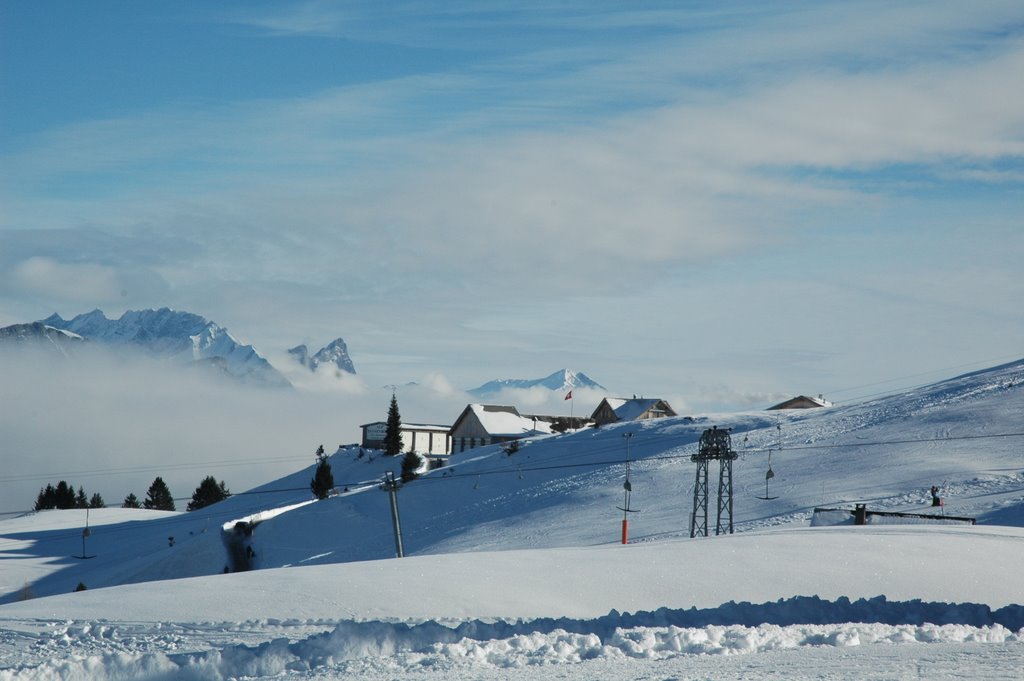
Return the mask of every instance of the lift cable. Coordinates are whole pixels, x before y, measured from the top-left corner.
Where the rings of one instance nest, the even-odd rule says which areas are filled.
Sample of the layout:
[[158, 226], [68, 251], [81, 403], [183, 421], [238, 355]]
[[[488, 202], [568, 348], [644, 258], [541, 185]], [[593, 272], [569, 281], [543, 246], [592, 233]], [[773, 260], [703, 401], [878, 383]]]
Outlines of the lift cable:
[[[866, 441], [850, 443], [834, 443], [791, 445], [787, 447], [787, 451], [797, 451], [852, 448], [897, 445], [1024, 437], [1024, 432], [937, 437], [931, 438]], [[511, 473], [592, 467], [625, 463], [625, 459], [617, 458], [575, 463], [562, 463], [527, 467], [518, 462], [514, 468], [506, 467], [483, 471], [475, 471], [468, 473], [449, 473], [444, 476], [427, 476], [417, 479], [421, 481], [441, 482], [462, 477], [477, 477], [481, 475], [498, 475]], [[258, 489], [235, 493], [231, 496], [305, 490], [305, 487], [292, 488]], [[665, 461], [683, 459], [689, 459], [690, 454], [669, 454], [665, 455], [644, 457], [638, 461]], [[374, 485], [380, 482], [378, 477], [368, 480], [363, 480], [345, 482], [335, 485], [339, 487], [345, 486]], [[777, 443], [767, 447], [752, 447], [743, 451], [747, 453], [767, 452], [778, 449]], [[591, 449], [591, 454], [618, 450], [617, 446]], [[26, 513], [25, 509], [16, 511], [0, 512], [0, 516], [16, 513]], [[191, 497], [175, 497], [175, 501], [182, 500], [191, 500]], [[686, 443], [683, 447], [695, 446], [697, 443]], [[52, 477], [66, 477], [58, 475]]]

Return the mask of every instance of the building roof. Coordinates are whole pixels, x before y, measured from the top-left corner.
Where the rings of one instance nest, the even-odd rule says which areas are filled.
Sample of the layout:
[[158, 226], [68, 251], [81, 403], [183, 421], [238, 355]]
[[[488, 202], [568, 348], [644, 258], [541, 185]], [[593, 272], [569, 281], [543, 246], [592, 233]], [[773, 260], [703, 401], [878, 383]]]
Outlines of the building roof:
[[529, 434], [551, 433], [549, 422], [521, 415], [514, 406], [473, 404], [469, 404], [450, 429], [454, 431], [462, 420], [470, 413], [474, 414], [481, 425], [491, 436], [513, 436], [517, 437]]
[[658, 398], [617, 398], [607, 397], [604, 400], [614, 412], [618, 420], [623, 421], [627, 421], [636, 419], [644, 413], [656, 407], [661, 403], [664, 407], [667, 415], [671, 416], [676, 414], [666, 402]]
[[799, 409], [808, 408], [832, 407], [832, 403], [826, 400], [820, 394], [817, 398], [801, 395], [767, 408], [770, 410]]
[[[408, 430], [433, 431], [446, 432], [450, 430], [450, 426], [438, 424], [426, 424], [408, 423], [402, 422], [399, 429]], [[386, 425], [386, 421], [378, 421], [364, 424], [359, 427], [364, 429], [370, 426], [381, 425]]]

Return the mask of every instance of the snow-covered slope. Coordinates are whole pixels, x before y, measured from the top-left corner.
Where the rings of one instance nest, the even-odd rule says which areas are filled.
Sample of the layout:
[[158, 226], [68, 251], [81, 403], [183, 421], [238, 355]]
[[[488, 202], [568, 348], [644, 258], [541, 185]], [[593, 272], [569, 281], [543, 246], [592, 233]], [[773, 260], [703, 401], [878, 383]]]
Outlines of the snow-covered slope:
[[[97, 515], [83, 544], [84, 511], [51, 511], [0, 522], [0, 633], [0, 678], [171, 678], [189, 669], [194, 678], [333, 678], [350, 675], [381, 679], [412, 671], [426, 678], [501, 678], [510, 666], [530, 678], [761, 677], [747, 663], [708, 667], [692, 661], [693, 654], [757, 653], [764, 669], [789, 678], [1013, 678], [1024, 658], [1024, 585], [1015, 575], [1024, 559], [1024, 466], [1021, 459], [1024, 370], [1023, 360], [873, 401], [815, 410], [715, 415], [628, 423], [529, 440], [513, 455], [496, 446], [472, 450], [403, 487], [397, 495], [406, 559], [396, 560], [388, 495], [377, 485], [385, 470], [398, 471], [400, 462], [369, 451], [341, 448], [330, 457], [339, 495], [313, 502], [308, 491], [314, 465], [195, 513], [151, 515], [113, 508]], [[689, 539], [688, 522], [693, 503], [694, 465], [689, 459], [702, 432], [713, 425], [733, 429], [736, 536]], [[928, 487], [941, 485], [946, 514], [978, 517], [974, 528], [918, 525], [812, 528], [807, 523], [815, 506], [930, 512]], [[223, 575], [233, 563], [221, 527], [233, 528], [247, 522], [233, 538], [255, 571]], [[619, 544], [627, 447], [632, 491], [629, 546]], [[763, 500], [768, 465], [773, 500]], [[184, 578], [158, 587], [138, 582]], [[62, 595], [16, 602], [26, 595]], [[69, 594], [82, 581], [90, 591]]]
[[[630, 518], [630, 541], [641, 542], [688, 537], [695, 471], [690, 460], [702, 432], [713, 425], [730, 429], [739, 458], [734, 465], [734, 520], [738, 532], [783, 525], [806, 526], [815, 506], [845, 506], [866, 502], [874, 510], [929, 511], [929, 487], [940, 484], [947, 514], [979, 517], [979, 522], [1024, 526], [1024, 471], [1021, 464], [1019, 415], [1024, 411], [1024, 361], [861, 404], [792, 412], [763, 412], [629, 422], [567, 434], [529, 439], [511, 456], [501, 446], [483, 447], [452, 456], [446, 465], [401, 488], [400, 496], [405, 552], [415, 554], [599, 545], [619, 539], [627, 445], [630, 459], [631, 506], [641, 510]], [[255, 552], [254, 567], [267, 568], [389, 558], [395, 552], [387, 497], [377, 486], [386, 471], [399, 472], [400, 460], [355, 447], [338, 449], [330, 458], [339, 496], [299, 506], [259, 523], [248, 540]], [[217, 528], [256, 513], [307, 502], [315, 462], [311, 455], [309, 467], [200, 511], [168, 517], [156, 530], [144, 522], [117, 526], [117, 550], [103, 546], [105, 533], [93, 533], [98, 558], [73, 572], [90, 572], [88, 583], [105, 586], [126, 582], [221, 573], [228, 560]], [[66, 568], [48, 567], [32, 582], [38, 596], [67, 590]], [[40, 543], [37, 556], [69, 555], [73, 547]], [[170, 557], [151, 553], [171, 535], [178, 539]], [[12, 601], [23, 580], [6, 583], [2, 601]], [[772, 500], [763, 501], [769, 460], [774, 475], [769, 482]], [[125, 535], [139, 538], [120, 544]]]
[[602, 391], [606, 389], [582, 372], [578, 372], [567, 369], [562, 369], [542, 378], [534, 379], [495, 379], [468, 391], [472, 395], [479, 397], [496, 394], [504, 390], [542, 388], [557, 392], [564, 392], [569, 390], [586, 388]]
[[0, 328], [0, 346], [11, 345], [44, 350], [60, 356], [67, 357], [74, 353], [75, 348], [85, 342], [84, 338], [80, 335], [39, 322], [27, 324], [18, 324]]
[[195, 362], [211, 362], [233, 377], [264, 385], [285, 386], [289, 383], [276, 369], [251, 346], [240, 343], [226, 329], [195, 314], [162, 308], [158, 310], [127, 311], [117, 320], [108, 319], [101, 310], [97, 310], [65, 320], [55, 313], [41, 322], [46, 325], [72, 332], [99, 344], [115, 347], [127, 346], [140, 348], [155, 356]]

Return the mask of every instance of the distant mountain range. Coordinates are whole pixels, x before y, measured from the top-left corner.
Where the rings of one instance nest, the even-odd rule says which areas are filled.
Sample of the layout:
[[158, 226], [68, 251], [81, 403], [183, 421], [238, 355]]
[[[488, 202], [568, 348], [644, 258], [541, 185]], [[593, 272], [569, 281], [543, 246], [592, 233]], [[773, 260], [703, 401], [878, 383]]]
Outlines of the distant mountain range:
[[479, 397], [495, 394], [507, 389], [527, 389], [539, 387], [554, 391], [568, 391], [574, 389], [588, 388], [598, 390], [606, 390], [603, 386], [589, 378], [585, 373], [562, 369], [542, 378], [534, 379], [500, 379], [490, 381], [476, 388], [466, 391], [473, 395]]
[[303, 344], [290, 349], [288, 353], [309, 370], [315, 372], [322, 366], [333, 366], [338, 370], [353, 374], [357, 373], [349, 355], [345, 341], [341, 338], [337, 338], [314, 354], [310, 356], [307, 346]]
[[38, 322], [46, 327], [71, 332], [91, 342], [112, 347], [135, 347], [157, 357], [212, 365], [237, 379], [256, 384], [271, 386], [289, 386], [289, 382], [251, 345], [242, 344], [224, 328], [196, 314], [163, 308], [156, 310], [127, 311], [118, 319], [109, 319], [98, 309], [66, 320], [56, 314]]
[[[0, 327], [0, 346], [37, 346], [67, 357], [73, 356], [77, 347], [91, 344], [115, 348], [137, 348], [155, 357], [213, 369], [243, 382], [264, 386], [287, 387], [291, 385], [284, 375], [251, 345], [241, 343], [223, 327], [196, 314], [165, 308], [160, 309], [128, 310], [118, 319], [110, 319], [99, 309], [65, 320], [58, 313], [37, 322]], [[587, 388], [604, 391], [604, 387], [581, 372], [562, 369], [542, 378], [493, 380], [466, 392], [480, 399], [505, 390], [541, 388], [556, 392]], [[305, 344], [298, 345], [286, 351], [296, 362], [312, 372], [328, 367], [335, 371], [354, 375], [356, 371], [344, 340], [338, 337], [313, 354]]]
[[[251, 345], [242, 343], [232, 336], [226, 328], [193, 313], [161, 308], [125, 312], [119, 319], [110, 319], [99, 309], [65, 320], [58, 313], [37, 322], [0, 327], [0, 345], [33, 346], [67, 357], [73, 356], [76, 348], [90, 344], [115, 348], [137, 348], [155, 357], [213, 369], [243, 382], [262, 386], [289, 387], [291, 382]], [[287, 351], [291, 356], [312, 371], [327, 365], [354, 375], [355, 369], [343, 339], [339, 337], [311, 356], [304, 344]]]

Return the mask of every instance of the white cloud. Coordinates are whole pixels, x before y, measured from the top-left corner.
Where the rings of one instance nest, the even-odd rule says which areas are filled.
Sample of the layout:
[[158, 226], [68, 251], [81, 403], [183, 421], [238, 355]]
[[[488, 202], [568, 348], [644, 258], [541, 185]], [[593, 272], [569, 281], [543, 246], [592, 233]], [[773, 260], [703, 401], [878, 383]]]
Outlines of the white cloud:
[[438, 395], [444, 397], [456, 397], [461, 399], [466, 396], [465, 392], [455, 387], [453, 383], [444, 374], [433, 372], [424, 376], [418, 383]]
[[[1017, 224], [1006, 190], [1019, 183], [1024, 137], [1024, 100], [1016, 83], [1024, 65], [1020, 38], [1005, 28], [1017, 5], [993, 2], [980, 8], [922, 2], [892, 9], [879, 2], [869, 10], [840, 5], [778, 11], [741, 7], [741, 13], [673, 16], [543, 13], [534, 20], [550, 28], [580, 27], [580, 40], [489, 52], [486, 59], [441, 72], [323, 90], [307, 97], [170, 108], [48, 131], [3, 158], [3, 229], [89, 226], [119, 236], [108, 260], [92, 251], [71, 267], [69, 250], [56, 245], [21, 250], [6, 283], [94, 306], [117, 290], [127, 264], [144, 251], [161, 253], [150, 266], [168, 283], [136, 306], [170, 304], [203, 314], [244, 333], [278, 339], [313, 334], [344, 334], [384, 382], [404, 383], [431, 366], [468, 383], [492, 377], [481, 366], [508, 365], [555, 351], [616, 364], [621, 385], [666, 381], [656, 367], [637, 377], [633, 358], [611, 358], [631, 332], [652, 358], [681, 338], [706, 347], [693, 330], [718, 314], [705, 309], [726, 300], [736, 309], [772, 304], [789, 314], [752, 312], [760, 323], [746, 343], [785, 345], [781, 340], [815, 326], [799, 315], [806, 280], [777, 285], [782, 265], [769, 272], [766, 263], [786, 255], [791, 269], [844, 270], [838, 234], [872, 225], [873, 250], [886, 251], [911, 214], [929, 202], [886, 180], [885, 171], [907, 167], [916, 186], [988, 182], [1001, 193], [983, 207]], [[454, 33], [474, 20], [441, 11], [390, 27], [391, 9], [299, 2], [280, 14], [250, 21], [282, 33], [319, 34], [373, 25], [375, 39], [442, 41], [423, 27], [439, 23]], [[862, 294], [834, 286], [829, 301], [812, 300], [817, 320], [836, 319], [829, 339], [849, 345], [858, 328], [847, 319], [877, 313]], [[601, 31], [612, 25], [694, 27], [700, 29], [601, 46]], [[916, 220], [915, 235], [929, 234], [964, 218], [933, 209], [934, 221]], [[990, 279], [1014, 294], [1014, 269], [1004, 262]], [[694, 284], [696, 277], [719, 267], [738, 283]], [[740, 384], [761, 395], [776, 389], [766, 372]], [[957, 301], [989, 293], [965, 277]], [[568, 309], [581, 294], [598, 299], [583, 316]], [[887, 282], [898, 291], [912, 266], [909, 259]], [[870, 263], [871, 249], [862, 249], [849, 272]], [[761, 294], [779, 289], [793, 294], [779, 304]], [[483, 317], [504, 320], [501, 326], [473, 325]], [[563, 330], [571, 316], [581, 344]], [[621, 304], [656, 296], [658, 305]], [[965, 239], [944, 233], [951, 250]], [[934, 270], [923, 262], [914, 277]]]
[[[89, 201], [65, 208], [96, 223], [131, 231], [133, 223], [185, 236], [203, 251], [164, 272], [177, 283], [200, 274], [228, 279], [264, 278], [323, 283], [339, 263], [369, 286], [379, 268], [429, 278], [458, 272], [493, 288], [512, 277], [521, 286], [579, 292], [617, 280], [617, 286], [652, 267], [706, 261], [757, 245], [766, 236], [813, 210], [829, 212], [865, 198], [856, 178], [820, 178], [802, 170], [861, 171], [893, 164], [918, 165], [933, 178], [1024, 153], [1024, 98], [1012, 84], [1024, 65], [1024, 49], [967, 64], [924, 63], [908, 67], [851, 74], [833, 71], [802, 75], [781, 85], [778, 78], [730, 95], [706, 95], [590, 125], [549, 132], [506, 132], [426, 143], [413, 134], [401, 151], [382, 138], [363, 139], [362, 146], [388, 150], [405, 170], [386, 165], [355, 179], [338, 159], [352, 156], [344, 131], [373, 110], [402, 106], [398, 88], [437, 85], [428, 78], [325, 93], [310, 99], [235, 106], [205, 115], [188, 114], [176, 122], [166, 115], [76, 127], [24, 159], [32, 173], [89, 171], [98, 157], [111, 164], [174, 159], [199, 145], [219, 159], [214, 180], [203, 170], [185, 174], [179, 187], [142, 188], [129, 200]], [[376, 88], [380, 106], [361, 103], [353, 113], [355, 102]], [[162, 177], [141, 173], [143, 184], [161, 184]]]
[[0, 347], [0, 370], [7, 388], [0, 393], [0, 432], [4, 433], [4, 469], [0, 477], [0, 493], [5, 511], [30, 508], [40, 486], [62, 479], [100, 493], [108, 503], [118, 503], [131, 491], [141, 499], [155, 475], [162, 475], [175, 496], [189, 496], [203, 476], [214, 474], [236, 492], [314, 463], [316, 445], [332, 446], [359, 440], [358, 424], [373, 420], [375, 405], [363, 395], [266, 389], [236, 385], [217, 375], [177, 368], [149, 359], [92, 347], [78, 349], [73, 360], [56, 360], [48, 355]]
[[114, 268], [93, 264], [61, 263], [49, 257], [31, 257], [15, 265], [9, 275], [12, 284], [29, 295], [75, 301], [108, 301], [118, 299], [121, 289], [118, 276]]
[[308, 0], [304, 2], [292, 3], [281, 3], [275, 7], [273, 12], [263, 13], [250, 11], [230, 17], [232, 22], [256, 27], [267, 31], [274, 35], [292, 36], [297, 35], [324, 36], [337, 34], [344, 24], [344, 15], [336, 3], [323, 0]]

